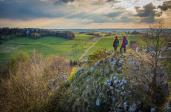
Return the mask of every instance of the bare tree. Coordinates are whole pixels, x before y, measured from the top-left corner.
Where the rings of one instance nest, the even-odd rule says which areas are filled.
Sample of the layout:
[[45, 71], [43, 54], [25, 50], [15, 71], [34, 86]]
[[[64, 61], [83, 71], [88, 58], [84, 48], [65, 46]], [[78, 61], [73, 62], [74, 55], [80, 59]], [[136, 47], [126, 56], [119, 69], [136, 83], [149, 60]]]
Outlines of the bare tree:
[[165, 51], [166, 51], [167, 47], [168, 38], [169, 36], [167, 31], [168, 31], [164, 24], [164, 21], [162, 20], [158, 21], [160, 22], [150, 25], [150, 27], [145, 35], [145, 36], [144, 40], [145, 39], [147, 44], [146, 44], [147, 49], [149, 49], [148, 52], [149, 53], [152, 55], [153, 59], [152, 67], [153, 71], [153, 73], [151, 85], [151, 93], [150, 91], [152, 98], [153, 96], [154, 101], [152, 102], [157, 103], [158, 103], [157, 99], [158, 95], [158, 85], [157, 81], [158, 75], [161, 75], [160, 58]]

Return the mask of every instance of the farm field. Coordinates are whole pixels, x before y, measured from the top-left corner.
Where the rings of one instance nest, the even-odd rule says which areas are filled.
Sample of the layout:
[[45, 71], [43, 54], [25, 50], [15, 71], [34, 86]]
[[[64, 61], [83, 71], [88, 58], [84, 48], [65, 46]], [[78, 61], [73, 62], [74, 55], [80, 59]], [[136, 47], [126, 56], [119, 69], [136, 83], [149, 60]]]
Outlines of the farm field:
[[[10, 58], [15, 57], [18, 53], [23, 52], [30, 53], [34, 50], [35, 50], [45, 56], [54, 55], [62, 56], [66, 58], [73, 59], [75, 59], [84, 52], [85, 49], [93, 43], [89, 41], [88, 41], [90, 37], [91, 36], [85, 35], [80, 34], [75, 36], [77, 37], [73, 40], [68, 40], [60, 38], [54, 37], [47, 37], [35, 40], [27, 38], [18, 38], [4, 42], [0, 46], [0, 60], [1, 62], [6, 61]], [[77, 56], [76, 54], [75, 52], [77, 52]]]
[[[1, 44], [0, 45], [0, 62], [2, 63], [7, 61], [11, 58], [15, 57], [18, 54], [22, 52], [30, 53], [34, 50], [40, 53], [44, 56], [52, 56], [50, 55], [60, 56], [64, 57], [68, 59], [78, 60], [83, 53], [91, 46], [92, 46], [92, 48], [88, 50], [87, 55], [88, 55], [99, 49], [105, 48], [109, 50], [110, 50], [114, 49], [112, 48], [113, 36], [104, 36], [99, 38], [101, 38], [96, 44], [96, 39], [92, 38], [92, 36], [91, 35], [83, 34], [76, 33], [76, 38], [73, 40], [68, 40], [60, 38], [54, 37], [46, 37], [39, 39], [35, 40], [27, 38], [22, 38], [22, 37], [7, 41], [6, 41]], [[138, 36], [133, 35], [129, 35], [128, 37], [129, 41], [134, 40], [136, 40]], [[123, 38], [119, 38], [121, 43], [121, 39]], [[95, 43], [94, 45], [92, 44]]]

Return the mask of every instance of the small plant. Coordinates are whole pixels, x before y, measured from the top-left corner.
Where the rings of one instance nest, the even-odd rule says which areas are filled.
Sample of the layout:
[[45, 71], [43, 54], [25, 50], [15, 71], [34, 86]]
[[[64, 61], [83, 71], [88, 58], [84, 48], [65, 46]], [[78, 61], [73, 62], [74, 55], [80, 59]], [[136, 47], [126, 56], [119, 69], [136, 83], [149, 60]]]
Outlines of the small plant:
[[95, 63], [93, 62], [97, 62], [97, 61], [106, 57], [109, 56], [108, 51], [105, 49], [101, 49], [99, 50], [98, 50], [91, 55], [89, 55], [88, 59], [88, 63], [91, 64]]
[[68, 78], [67, 80], [70, 81], [72, 81], [74, 78], [78, 69], [76, 68], [78, 67], [73, 67], [71, 73]]
[[74, 60], [70, 60], [70, 66], [74, 66], [78, 65], [78, 61]]

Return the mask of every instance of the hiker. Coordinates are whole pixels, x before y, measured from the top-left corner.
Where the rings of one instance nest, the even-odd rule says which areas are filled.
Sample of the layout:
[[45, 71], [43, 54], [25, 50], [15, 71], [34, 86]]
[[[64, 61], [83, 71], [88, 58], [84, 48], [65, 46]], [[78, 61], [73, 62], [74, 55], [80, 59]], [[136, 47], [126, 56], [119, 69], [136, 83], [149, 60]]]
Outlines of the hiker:
[[119, 43], [118, 36], [116, 35], [114, 40], [113, 43], [114, 51], [117, 51], [117, 49], [119, 45]]
[[123, 36], [122, 43], [120, 50], [121, 54], [122, 53], [122, 49], [124, 49], [124, 54], [126, 51], [126, 46], [128, 45], [128, 41], [126, 37], [127, 36]]

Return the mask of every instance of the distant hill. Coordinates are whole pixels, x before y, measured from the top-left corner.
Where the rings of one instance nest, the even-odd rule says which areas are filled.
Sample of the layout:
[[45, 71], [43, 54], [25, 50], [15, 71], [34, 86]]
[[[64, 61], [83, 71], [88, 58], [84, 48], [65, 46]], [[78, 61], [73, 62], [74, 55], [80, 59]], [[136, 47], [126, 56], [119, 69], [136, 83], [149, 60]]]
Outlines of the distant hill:
[[[149, 29], [147, 28], [143, 28], [141, 29], [52, 29], [55, 31], [64, 31], [79, 32], [84, 32], [88, 33], [99, 32], [103, 32], [107, 33], [116, 32], [116, 33], [127, 32], [131, 33], [134, 32], [144, 33], [145, 32]], [[171, 32], [171, 29], [168, 29], [169, 32]]]

